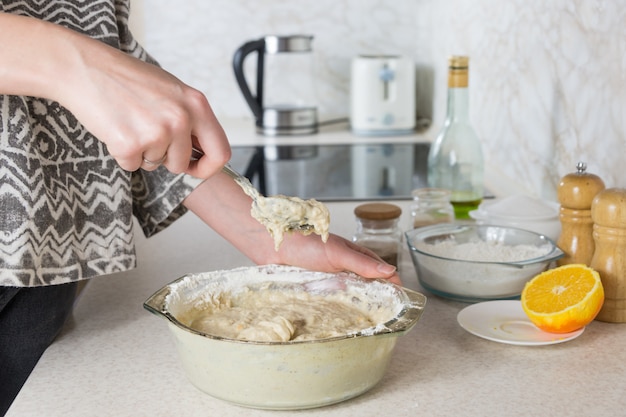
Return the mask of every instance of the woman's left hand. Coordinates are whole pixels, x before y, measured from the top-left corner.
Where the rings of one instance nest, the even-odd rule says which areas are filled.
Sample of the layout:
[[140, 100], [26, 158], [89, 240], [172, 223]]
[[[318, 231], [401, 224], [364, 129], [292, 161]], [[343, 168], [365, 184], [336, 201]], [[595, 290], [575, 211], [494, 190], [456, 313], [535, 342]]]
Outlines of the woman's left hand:
[[365, 278], [378, 278], [387, 279], [397, 284], [402, 284], [395, 267], [386, 263], [371, 251], [334, 234], [330, 234], [328, 240], [325, 244], [317, 234], [305, 235], [295, 232], [287, 233], [278, 251], [274, 250], [274, 242], [267, 229], [250, 215], [251, 200], [232, 179], [222, 172], [209, 178], [188, 196], [184, 204], [217, 232], [228, 240], [243, 253], [258, 264], [282, 264], [296, 266], [317, 271], [332, 272], [350, 271]]
[[279, 250], [276, 254], [277, 258], [268, 261], [272, 263], [280, 263], [302, 267], [307, 269], [330, 272], [350, 271], [365, 278], [380, 278], [387, 279], [396, 284], [401, 285], [401, 281], [396, 268], [385, 262], [372, 251], [334, 234], [330, 234], [327, 243], [322, 242], [319, 236], [315, 235], [304, 236], [295, 232], [287, 235]]

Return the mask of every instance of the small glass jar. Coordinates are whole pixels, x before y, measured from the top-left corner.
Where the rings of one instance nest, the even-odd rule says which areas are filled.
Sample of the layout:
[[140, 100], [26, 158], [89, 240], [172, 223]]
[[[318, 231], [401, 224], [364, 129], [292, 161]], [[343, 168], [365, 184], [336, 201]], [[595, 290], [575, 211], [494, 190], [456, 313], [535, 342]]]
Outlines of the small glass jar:
[[354, 242], [373, 251], [386, 262], [397, 267], [398, 265], [398, 256], [401, 246], [402, 238], [402, 234], [398, 226], [399, 219], [402, 212], [401, 208], [395, 205], [386, 203], [366, 203], [356, 207], [354, 211], [357, 223], [357, 229], [353, 239]]
[[411, 208], [411, 212], [413, 228], [417, 228], [430, 225], [442, 223], [452, 223], [455, 219], [454, 209], [450, 200], [451, 194], [450, 190], [438, 188], [423, 188], [412, 191], [413, 201]]

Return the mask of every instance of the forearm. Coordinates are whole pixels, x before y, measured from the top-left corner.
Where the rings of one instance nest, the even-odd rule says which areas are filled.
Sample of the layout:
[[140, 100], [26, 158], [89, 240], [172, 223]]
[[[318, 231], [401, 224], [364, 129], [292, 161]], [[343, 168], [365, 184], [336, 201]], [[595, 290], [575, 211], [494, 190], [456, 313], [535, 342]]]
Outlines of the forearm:
[[72, 77], [69, 71], [74, 66], [71, 61], [76, 59], [74, 51], [78, 49], [80, 42], [96, 42], [60, 26], [32, 18], [3, 13], [0, 13], [0, 54], [0, 93], [6, 94], [32, 96], [60, 100], [59, 90], [67, 86], [67, 79]]
[[[138, 168], [153, 169], [157, 166], [143, 166], [144, 160], [157, 161], [163, 159], [163, 165], [173, 173], [185, 172], [200, 178], [206, 178], [218, 171], [230, 159], [230, 149], [227, 139], [206, 98], [201, 92], [183, 83], [171, 74], [155, 66], [135, 58], [104, 43], [64, 27], [32, 18], [0, 13], [0, 94], [6, 94], [41, 97], [57, 101], [71, 112], [91, 134], [103, 142], [122, 168], [132, 172]], [[193, 136], [195, 145], [206, 151], [204, 157], [190, 163]]]
[[146, 70], [140, 66], [151, 66], [143, 63], [104, 43], [62, 26], [34, 18], [3, 13], [0, 14], [0, 94], [5, 94], [40, 97], [57, 101], [78, 116], [82, 113], [93, 109], [85, 110], [85, 97], [94, 96], [98, 97], [102, 93], [98, 91], [100, 85], [104, 88], [112, 77], [108, 74], [118, 75], [121, 71]]
[[273, 240], [265, 228], [250, 215], [252, 201], [231, 178], [222, 173], [218, 173], [205, 181], [185, 199], [185, 206], [252, 260], [258, 263], [274, 263], [279, 262], [279, 257], [274, 248]]

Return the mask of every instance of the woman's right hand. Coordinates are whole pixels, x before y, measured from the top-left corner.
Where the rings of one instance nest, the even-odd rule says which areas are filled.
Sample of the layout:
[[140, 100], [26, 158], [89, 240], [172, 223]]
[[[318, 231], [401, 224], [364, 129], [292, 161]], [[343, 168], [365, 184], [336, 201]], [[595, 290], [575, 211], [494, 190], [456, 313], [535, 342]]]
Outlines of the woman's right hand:
[[[198, 178], [206, 178], [218, 171], [230, 159], [231, 151], [227, 138], [204, 94], [182, 82], [174, 76], [158, 67], [139, 60], [105, 44], [63, 27], [34, 19], [0, 13], [0, 24], [4, 34], [0, 34], [0, 48], [3, 58], [0, 68], [0, 93], [36, 96], [56, 100], [71, 111], [88, 130], [106, 145], [109, 152], [123, 169], [131, 171], [141, 168], [148, 170], [155, 169], [161, 163], [173, 173], [185, 172]], [[190, 161], [192, 145], [203, 150], [204, 156], [196, 161]]]

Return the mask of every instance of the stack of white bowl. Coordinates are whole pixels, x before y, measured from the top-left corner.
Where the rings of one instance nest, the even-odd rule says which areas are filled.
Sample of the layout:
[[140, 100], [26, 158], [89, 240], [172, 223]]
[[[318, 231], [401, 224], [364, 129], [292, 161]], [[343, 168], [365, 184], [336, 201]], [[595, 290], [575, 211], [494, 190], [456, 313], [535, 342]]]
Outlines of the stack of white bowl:
[[513, 227], [531, 231], [542, 234], [556, 242], [560, 236], [561, 230], [561, 224], [559, 218], [559, 213], [560, 205], [557, 203], [523, 195], [515, 195], [507, 197], [484, 201], [477, 210], [472, 211], [469, 213], [472, 218], [476, 220], [477, 224], [484, 224]]

